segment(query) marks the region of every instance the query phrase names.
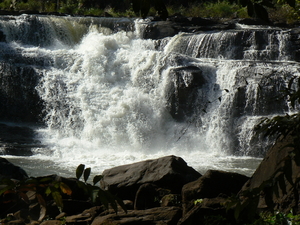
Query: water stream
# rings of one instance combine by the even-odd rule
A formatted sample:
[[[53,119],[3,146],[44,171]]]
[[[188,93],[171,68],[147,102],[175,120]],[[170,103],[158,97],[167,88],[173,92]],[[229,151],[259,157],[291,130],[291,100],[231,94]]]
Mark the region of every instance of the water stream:
[[[6,42],[0,42],[1,48],[0,56],[2,68],[8,64],[12,67],[31,68],[38,81],[35,90],[43,103],[44,125],[33,128],[38,132],[36,138],[46,147],[33,149],[33,156],[25,157],[6,155],[11,161],[25,168],[31,176],[58,173],[65,176],[74,175],[75,167],[82,163],[90,166],[95,173],[100,173],[105,169],[115,166],[172,154],[182,157],[188,164],[203,173],[209,169],[218,169],[237,172],[248,175],[252,174],[272,141],[255,135],[253,128],[258,121],[265,116],[284,114],[290,110],[286,99],[280,99],[280,92],[293,76],[299,76],[299,64],[294,60],[289,31],[284,30],[250,27],[227,31],[202,32],[194,34],[183,33],[160,40],[142,39],[146,24],[143,20],[125,19],[83,18],[23,15],[18,17],[0,16],[0,29],[5,34]],[[6,68],[2,73],[13,73]]]

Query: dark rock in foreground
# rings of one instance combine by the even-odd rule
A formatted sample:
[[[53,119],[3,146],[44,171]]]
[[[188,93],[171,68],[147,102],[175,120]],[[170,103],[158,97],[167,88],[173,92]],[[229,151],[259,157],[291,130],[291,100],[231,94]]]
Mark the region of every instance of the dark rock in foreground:
[[[252,192],[252,198],[259,198],[258,207],[261,210],[278,210],[287,213],[291,210],[296,214],[300,214],[300,208],[299,206],[300,202],[299,198],[300,194],[300,166],[299,149],[293,149],[293,137],[287,135],[287,137],[279,139],[275,145],[271,148],[253,175],[241,190],[240,195],[243,200],[248,200],[244,198],[244,192],[248,195]],[[261,196],[255,195],[255,190],[259,192]]]
[[[0,157],[0,180],[3,178],[14,179],[18,180],[22,180],[29,177],[28,176],[27,173],[21,168],[11,163],[7,160],[4,158]]]
[[[215,198],[221,195],[224,197],[229,197],[237,194],[245,183],[250,178],[240,174],[234,173],[215,170],[209,170],[201,177],[197,180],[189,183],[183,186],[182,193],[183,211],[185,215],[193,206],[193,203],[198,199],[210,198],[211,199]]]
[[[251,178],[239,174],[221,171],[210,170],[202,176],[192,168],[187,166],[186,162],[179,157],[171,156],[121,166],[103,171],[102,187],[119,196],[128,207],[126,213],[120,207],[117,215],[114,210],[106,210],[100,205],[92,205],[90,199],[82,188],[83,183],[75,179],[69,179],[52,176],[53,182],[61,181],[70,187],[73,193],[63,200],[64,204],[63,213],[59,212],[52,200],[47,198],[47,212],[54,220],[44,221],[39,219],[41,214],[37,202],[26,202],[21,200],[15,211],[9,210],[15,220],[24,223],[51,225],[60,223],[63,217],[67,223],[77,223],[97,225],[116,224],[137,225],[149,224],[156,225],[193,225],[206,224],[210,220],[214,224],[247,224],[253,222],[260,211],[265,210],[271,212],[275,210],[286,212],[292,210],[296,213],[300,213],[298,208],[299,202],[299,185],[300,163],[298,153],[291,147],[282,148],[293,141],[290,136],[277,143],[272,147],[263,161]],[[19,179],[28,177],[20,169],[9,163],[5,159],[1,159],[5,169],[14,168],[20,175]],[[31,215],[31,221],[25,220],[20,215],[26,211]],[[0,208],[5,208],[4,199],[1,195]]]
[[[102,188],[108,190],[122,199],[134,200],[136,193],[140,186],[147,183],[151,183],[156,185],[161,188],[170,189],[172,193],[181,193],[182,186],[187,183],[196,180],[202,175],[192,168],[188,166],[186,162],[182,158],[174,156],[169,156],[161,158],[154,160],[148,160],[141,162],[120,166],[110,169],[103,171],[103,178],[101,182]]]

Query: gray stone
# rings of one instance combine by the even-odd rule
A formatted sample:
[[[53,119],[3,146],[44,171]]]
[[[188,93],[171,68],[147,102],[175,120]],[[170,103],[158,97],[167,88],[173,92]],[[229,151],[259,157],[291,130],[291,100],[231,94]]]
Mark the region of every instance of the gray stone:
[[[210,198],[214,198],[220,195],[227,196],[229,197],[238,193],[242,187],[249,178],[249,177],[240,174],[234,173],[215,170],[209,170],[201,177],[197,180],[189,183],[185,185],[182,190],[183,211],[185,215],[194,205],[194,201],[198,199]]]
[[[199,178],[202,175],[192,168],[188,166],[186,162],[182,158],[174,156],[168,156],[152,160],[148,160],[127,165],[120,166],[110,169],[105,170],[102,175],[103,175],[103,179],[101,181],[101,188],[108,190],[122,199],[134,200],[136,193],[140,186],[147,183],[151,183],[161,188],[170,189],[174,193],[180,193],[183,185]]]
[[[28,176],[27,173],[21,168],[17,166],[16,166],[8,161],[7,159],[0,157],[0,180],[3,178],[7,178],[11,179],[22,180],[29,177]]]
[[[168,101],[167,108],[174,119],[178,121],[182,121],[190,117],[194,113],[197,108],[194,103],[197,102],[198,94],[199,90],[206,82],[201,69],[195,66],[187,66],[185,67],[181,67],[170,70],[169,75],[171,77],[171,81],[168,88],[169,90],[167,91],[168,95],[167,97]]]
[[[224,205],[226,202],[226,198],[218,197],[214,198],[205,198],[201,203],[197,204],[195,204],[191,210],[187,213],[183,215],[183,216],[179,221],[177,225],[190,225],[211,224],[236,224],[232,215],[228,214]]]
[[[239,194],[242,200],[247,201],[249,194],[250,196],[250,200],[255,197],[257,192],[261,194],[258,203],[258,209],[263,210],[279,210],[287,213],[291,210],[296,214],[300,213],[299,203],[300,189],[300,162],[299,153],[295,152],[300,150],[292,148],[293,136],[287,136],[278,140],[275,144],[267,153],[265,157],[255,172],[249,180],[243,187]]]
[[[26,156],[30,156],[33,154],[31,149],[39,147],[40,148],[44,147],[35,137],[35,132],[32,128],[23,126],[9,125],[1,123],[0,124],[0,150],[2,154],[9,155]]]

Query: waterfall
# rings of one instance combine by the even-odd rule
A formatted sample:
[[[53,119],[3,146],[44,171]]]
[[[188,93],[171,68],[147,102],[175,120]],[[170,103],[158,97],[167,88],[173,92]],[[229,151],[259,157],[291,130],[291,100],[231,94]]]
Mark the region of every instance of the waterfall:
[[[36,128],[37,138],[47,147],[34,149],[33,159],[49,161],[65,169],[74,167],[81,163],[86,164],[99,171],[109,167],[170,154],[181,156],[192,166],[201,171],[211,168],[230,170],[247,173],[251,173],[271,142],[256,135],[254,131],[255,124],[263,117],[287,113],[289,109],[286,99],[280,99],[280,92],[293,76],[299,76],[298,66],[291,42],[291,32],[278,29],[241,28],[234,30],[201,32],[192,34],[182,33],[159,40],[142,39],[146,25],[145,21],[129,19],[64,17],[23,15],[18,17],[4,16],[0,18],[0,28],[4,40],[0,43],[2,48],[0,58],[2,77],[11,75],[33,80],[30,87],[25,87],[20,95],[25,96],[26,89],[35,94],[31,97],[22,97],[22,101],[29,99],[36,99],[33,103],[26,102],[29,111],[40,107],[40,114],[43,125]],[[24,120],[23,114],[16,110],[14,116]],[[10,95],[14,92],[4,92]]]

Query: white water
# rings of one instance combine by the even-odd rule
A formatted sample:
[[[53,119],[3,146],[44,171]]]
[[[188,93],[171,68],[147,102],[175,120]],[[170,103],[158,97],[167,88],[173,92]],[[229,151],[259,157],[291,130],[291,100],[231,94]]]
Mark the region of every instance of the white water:
[[[263,115],[259,111],[263,111],[257,103],[259,84],[265,75],[274,77],[283,71],[289,75],[298,73],[297,65],[286,63],[286,55],[281,53],[280,60],[285,60],[286,66],[278,65],[271,62],[253,62],[253,58],[246,56],[249,61],[241,60],[231,60],[231,51],[227,50],[228,54],[219,58],[211,59],[203,46],[196,49],[194,40],[199,45],[199,36],[180,34],[170,39],[162,50],[156,50],[155,41],[141,39],[141,24],[136,22],[136,32],[128,31],[112,32],[108,29],[97,26],[76,26],[69,21],[47,30],[53,40],[47,45],[41,46],[10,40],[10,47],[21,53],[24,58],[42,58],[51,62],[48,66],[35,68],[42,78],[37,88],[39,94],[44,101],[47,114],[45,119],[47,126],[37,130],[39,139],[47,148],[35,149],[35,155],[29,158],[9,157],[17,162],[28,160],[27,167],[32,169],[32,176],[39,167],[52,172],[54,167],[63,173],[73,174],[76,166],[82,163],[92,168],[95,173],[100,173],[105,169],[120,165],[167,155],[176,155],[181,157],[191,166],[203,173],[208,169],[219,169],[238,172],[249,175],[253,172],[261,159],[266,143],[259,142],[256,147],[252,145],[253,127]],[[170,70],[184,65],[200,67],[207,82],[198,92],[198,99],[195,105],[199,110],[189,119],[193,122],[178,122],[172,118],[166,107],[169,84],[176,81],[169,74]],[[240,87],[246,88],[247,98],[244,109],[237,119],[233,111],[237,106],[235,100]],[[56,35],[58,27],[69,31],[64,39]],[[201,39],[205,45],[212,42],[215,35],[211,34]],[[240,143],[237,147],[231,140],[235,135]],[[255,76],[248,70],[255,65]],[[185,77],[187,86],[190,78],[188,73]],[[189,45],[181,46],[187,38]],[[262,153],[251,154],[259,148]],[[225,34],[217,34],[223,40]],[[203,41],[209,38],[211,42]],[[252,55],[256,55],[255,49]],[[260,76],[261,71],[264,76]]]

